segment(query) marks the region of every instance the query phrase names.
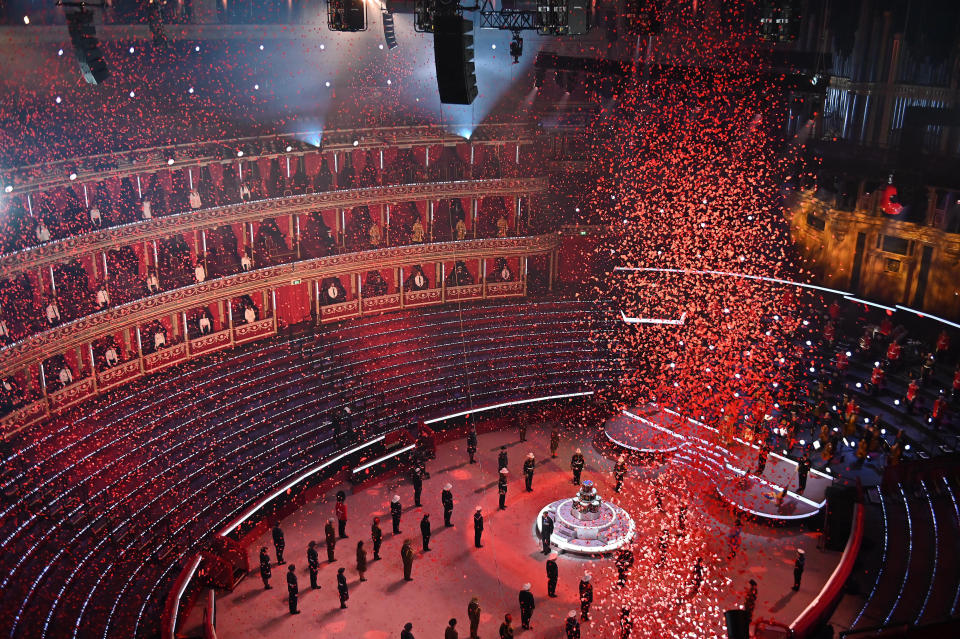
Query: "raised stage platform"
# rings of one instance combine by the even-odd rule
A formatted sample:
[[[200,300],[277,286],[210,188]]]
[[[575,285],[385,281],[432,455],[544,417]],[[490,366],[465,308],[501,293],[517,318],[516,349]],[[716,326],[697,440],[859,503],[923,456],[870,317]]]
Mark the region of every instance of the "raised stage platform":
[[[759,476],[753,473],[757,469],[759,448],[737,438],[728,444],[720,445],[718,431],[690,418],[686,418],[675,411],[652,405],[627,409],[605,421],[604,434],[614,449],[631,456],[652,457],[684,466],[713,484],[721,497],[736,508],[760,518],[775,520],[802,519],[816,515],[826,504],[826,489],[834,481],[830,475],[811,468],[803,495],[798,493],[797,462],[773,452],[769,454],[763,474]],[[778,498],[785,487],[788,491],[781,502]]]

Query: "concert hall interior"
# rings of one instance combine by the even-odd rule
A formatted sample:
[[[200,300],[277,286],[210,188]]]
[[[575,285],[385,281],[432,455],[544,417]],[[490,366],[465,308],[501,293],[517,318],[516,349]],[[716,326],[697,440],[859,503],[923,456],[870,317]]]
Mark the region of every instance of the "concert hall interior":
[[[960,4],[951,0],[2,0],[0,15],[0,639],[491,639],[855,639],[960,637]]]

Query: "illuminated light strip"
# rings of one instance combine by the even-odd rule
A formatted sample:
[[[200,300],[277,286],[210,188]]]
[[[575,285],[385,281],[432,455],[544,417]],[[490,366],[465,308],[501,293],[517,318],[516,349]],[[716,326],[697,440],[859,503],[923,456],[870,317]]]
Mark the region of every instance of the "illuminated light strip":
[[[684,436],[669,429],[658,425],[638,415],[634,414],[625,408],[622,412],[629,417],[642,422],[660,431],[679,439],[686,439]]]
[[[686,312],[683,313],[679,319],[668,319],[646,318],[627,317],[622,310],[620,312],[622,320],[628,324],[648,324],[671,325],[684,325],[686,317]]]
[[[787,490],[787,494],[795,499],[812,507],[821,508],[826,505],[826,500],[818,504],[812,500],[794,492]],[[785,487],[777,485],[759,476],[753,475],[749,475],[750,477],[756,479],[758,482],[782,492]],[[726,464],[726,468],[735,472],[741,475],[747,475],[747,471],[734,467],[729,464]]]
[[[921,484],[928,502],[933,526],[934,538],[934,544],[933,569],[930,578],[930,584],[922,605],[920,610],[913,624],[919,624],[931,597],[935,583],[938,563],[938,545],[939,535],[935,512],[930,494],[926,486],[925,481],[921,480]]]
[[[857,303],[861,303],[867,305],[876,307],[887,311],[894,312],[896,311],[896,308],[887,306],[852,296],[846,295],[844,299]]]
[[[952,322],[934,315],[897,304],[896,308],[913,313],[922,318],[928,318],[937,321],[955,328],[960,328],[960,324]]]
[[[402,454],[415,448],[417,444],[411,444],[407,446],[369,462],[352,470],[353,475],[354,474],[361,472],[377,464]]]
[[[562,394],[504,402],[487,406],[459,412],[444,416],[425,420],[423,423],[427,425],[471,414],[493,410],[504,407],[560,399],[588,396],[594,395],[594,391],[585,391],[581,392]]]
[[[887,625],[894,614],[899,605],[909,578],[910,566],[912,559],[912,548],[913,544],[912,533],[912,523],[908,501],[901,483],[899,487],[907,515],[908,539],[908,551],[903,580],[895,601],[893,606],[884,620],[883,625]]]
[[[957,524],[960,525],[960,510],[958,507],[951,485],[946,477],[941,477],[950,496],[954,511]],[[950,610],[950,614],[953,615],[957,607],[958,601],[960,601],[960,584],[958,584],[957,591]]]
[[[225,537],[241,524],[259,511],[274,499],[294,486],[304,480],[346,457],[385,439],[385,435],[381,435],[352,449],[348,450],[321,464],[303,473],[289,482],[266,498],[262,500],[236,519],[224,529],[219,532],[218,536]]]
[[[202,559],[202,558],[199,554],[194,560],[188,571],[188,575],[182,584],[176,596],[173,611],[171,618],[170,631],[170,637],[176,637],[176,628],[180,601],[186,589],[193,577]]]
[[[707,270],[662,268],[650,267],[615,267],[613,271],[651,272],[724,276],[747,279],[762,281],[778,284],[783,284],[823,291],[843,296],[849,295],[848,292],[821,286],[777,278],[732,272]]]
[[[888,536],[889,532],[888,527],[886,509],[882,491],[878,491],[884,526],[883,550],[879,570],[875,580],[874,585],[870,593],[856,617],[850,625],[850,630],[854,629],[869,605],[879,586],[886,564],[888,544]]]

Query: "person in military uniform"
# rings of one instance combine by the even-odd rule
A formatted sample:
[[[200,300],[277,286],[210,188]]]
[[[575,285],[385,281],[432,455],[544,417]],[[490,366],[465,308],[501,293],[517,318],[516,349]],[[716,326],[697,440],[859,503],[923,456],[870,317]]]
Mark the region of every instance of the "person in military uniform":
[[[399,495],[394,495],[391,501],[391,506],[390,506],[392,521],[392,534],[401,534],[400,524],[401,522],[402,508]]]
[[[530,623],[535,606],[535,601],[531,591],[531,583],[525,583],[522,588],[519,594],[519,604],[521,612],[521,629],[531,629],[532,627]]]
[[[404,581],[412,581],[411,575],[414,557],[414,553],[411,540],[405,539],[401,549],[401,556],[403,567]]]
[[[478,439],[476,430],[474,426],[471,426],[467,436],[467,451],[469,455],[469,463],[473,464],[476,463],[475,457],[478,447]]]
[[[419,465],[415,465],[411,472],[411,480],[414,490],[414,499],[415,507],[421,507],[421,497],[423,485],[423,476]]]
[[[441,501],[443,506],[444,516],[444,527],[453,527],[451,520],[454,506],[454,502],[452,492],[452,485],[448,483],[443,486],[441,494]]]
[[[289,610],[290,614],[300,614],[298,607],[298,583],[294,565],[289,565],[287,575],[288,598]]]
[[[475,596],[470,599],[467,612],[470,623],[470,639],[478,639],[478,630],[481,614],[481,609],[478,598]]]
[[[283,559],[283,554],[285,546],[284,534],[277,522],[272,529],[272,536],[278,565],[282,565],[286,563]]]
[[[422,548],[423,552],[430,552],[429,544],[431,533],[431,524],[429,518],[429,513],[425,513],[421,519],[420,526],[422,541]]]
[[[337,539],[332,519],[328,519],[325,528],[325,539],[328,561],[329,564],[335,561],[335,557],[334,552]]]
[[[380,527],[380,518],[375,517],[371,526],[371,535],[373,547],[373,561],[380,560],[379,552],[382,544],[382,531]]]
[[[552,517],[545,511],[541,519],[541,532],[540,536],[542,545],[542,550],[543,554],[550,554],[551,550],[551,538],[554,528],[554,523]]]
[[[341,609],[347,609],[346,601],[349,599],[349,593],[348,586],[345,575],[345,569],[342,567],[338,569],[337,578],[337,587]]]
[[[585,622],[590,620],[589,615],[590,607],[593,601],[593,586],[591,582],[592,576],[590,573],[584,573],[579,584],[579,594],[582,618]]]
[[[577,448],[571,459],[571,467],[573,475],[572,483],[579,486],[581,482],[581,474],[585,465],[584,456],[583,456],[580,448]]]
[[[367,554],[362,539],[357,544],[356,553],[357,569],[359,576],[359,582],[366,582],[365,573],[367,569]]]
[[[501,446],[501,448],[498,457],[498,470],[507,468],[508,464],[508,454],[505,446]]]
[[[535,468],[535,457],[533,452],[529,452],[525,460],[523,466],[523,471],[525,483],[526,492],[533,492],[532,485]]]
[[[498,485],[499,505],[499,509],[506,509],[505,501],[507,492],[507,480],[508,468],[501,468],[499,474]]]
[[[791,590],[798,591],[800,587],[801,580],[805,565],[805,552],[802,548],[798,548],[794,568],[794,584]]]
[[[317,551],[315,547],[317,542],[310,540],[307,551],[307,560],[309,569],[311,589],[317,589],[320,587],[317,582],[317,580],[319,569],[319,559]]]
[[[346,533],[347,515],[347,507],[345,501],[346,496],[344,491],[338,491],[336,495],[335,513],[338,525],[338,537],[342,539],[348,537]]]
[[[445,630],[444,639],[459,639],[459,635],[456,629],[457,622],[456,618],[451,618],[448,623],[448,625]]]
[[[551,432],[550,443],[550,450],[552,458],[556,458],[560,442],[560,434],[558,429],[556,425],[553,425]]]
[[[520,442],[525,442],[526,440],[527,428],[527,424],[525,419],[521,419],[518,424],[518,430],[519,434]]]
[[[514,639],[514,633],[512,625],[512,616],[507,612],[499,629],[499,635],[500,639]]]
[[[481,539],[484,525],[481,507],[477,505],[474,516],[474,534],[475,548],[482,548]]]
[[[624,545],[618,552],[615,561],[618,574],[618,578],[617,582],[620,587],[625,586],[627,575],[634,563],[635,558],[632,550],[628,545]]]
[[[270,562],[266,547],[262,547],[260,550],[259,559],[259,571],[264,585],[264,589],[272,589],[269,583],[272,573]]]
[[[565,627],[565,633],[566,639],[581,639],[580,626],[577,616],[576,610],[569,611]]]
[[[559,574],[558,567],[556,560],[558,556],[556,552],[552,552],[548,556],[546,563],[547,586],[548,590],[548,596],[552,598],[557,597],[556,590]]]
[[[615,492],[619,493],[622,488],[627,468],[624,454],[620,455],[614,467],[613,472],[616,484],[615,485]]]
[[[797,493],[802,494],[806,488],[807,476],[811,468],[811,464],[808,453],[804,453],[803,457],[799,460],[797,469],[798,475],[798,488]]]
[[[630,639],[633,627],[633,621],[631,615],[631,609],[627,606],[622,606],[619,617],[620,633],[620,639]]]

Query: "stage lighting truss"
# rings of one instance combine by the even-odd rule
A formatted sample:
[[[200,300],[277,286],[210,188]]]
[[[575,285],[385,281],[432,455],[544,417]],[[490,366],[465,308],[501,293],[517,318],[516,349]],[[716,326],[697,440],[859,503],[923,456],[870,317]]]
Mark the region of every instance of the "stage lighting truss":
[[[456,0],[415,0],[415,14],[414,27],[417,32],[433,32],[435,16],[440,13],[453,13],[460,14],[464,11],[475,12],[475,21],[477,28],[503,30],[510,31],[516,34],[521,31],[536,31],[542,35],[581,35],[586,33],[592,28],[593,18],[593,6],[591,0],[538,0],[536,9],[521,9],[507,8],[495,9],[492,0],[483,0],[478,4],[467,6],[460,5]]]
[[[354,32],[365,31],[367,27],[366,12],[366,6],[364,0],[327,0],[327,23],[329,31]]]

